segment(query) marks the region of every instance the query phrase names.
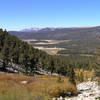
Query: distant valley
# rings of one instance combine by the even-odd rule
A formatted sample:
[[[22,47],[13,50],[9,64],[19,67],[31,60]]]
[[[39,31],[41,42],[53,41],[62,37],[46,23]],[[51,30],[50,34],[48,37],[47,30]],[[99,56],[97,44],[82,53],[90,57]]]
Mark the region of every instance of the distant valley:
[[[99,48],[100,40],[99,38],[100,34],[100,26],[95,26],[97,27],[84,27],[68,28],[36,28],[26,29],[19,31],[9,31],[10,33],[11,34],[16,36],[32,45],[34,45],[32,46],[41,50],[43,50],[52,55],[62,55],[66,56],[70,55],[75,54],[83,56],[94,56],[96,53],[97,48]]]

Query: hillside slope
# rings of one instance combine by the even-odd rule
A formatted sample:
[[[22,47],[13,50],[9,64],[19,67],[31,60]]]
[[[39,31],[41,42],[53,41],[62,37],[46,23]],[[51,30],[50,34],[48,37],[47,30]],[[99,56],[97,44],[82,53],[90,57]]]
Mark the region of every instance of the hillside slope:
[[[26,75],[31,75],[35,74],[40,71],[40,73],[42,69],[43,70],[47,72],[50,72],[52,75],[52,73],[56,73],[62,75],[70,77],[71,75],[71,81],[73,81],[74,84],[74,71],[72,66],[67,65],[68,63],[67,64],[66,60],[52,56],[51,56],[44,52],[40,50],[36,49],[35,49],[30,45],[25,42],[24,42],[21,40],[20,40],[16,37],[9,34],[6,30],[4,32],[1,28],[0,31],[0,71],[6,71],[8,70],[19,73],[22,73]]]

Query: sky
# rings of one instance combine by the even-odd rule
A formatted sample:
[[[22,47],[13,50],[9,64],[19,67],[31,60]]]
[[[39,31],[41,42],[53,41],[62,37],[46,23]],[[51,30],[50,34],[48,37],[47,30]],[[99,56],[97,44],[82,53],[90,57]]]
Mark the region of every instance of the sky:
[[[19,30],[27,28],[32,28],[39,27],[37,28],[52,27],[74,27],[91,26],[96,26],[100,25],[100,0],[0,0],[0,28],[6,29],[9,30]]]

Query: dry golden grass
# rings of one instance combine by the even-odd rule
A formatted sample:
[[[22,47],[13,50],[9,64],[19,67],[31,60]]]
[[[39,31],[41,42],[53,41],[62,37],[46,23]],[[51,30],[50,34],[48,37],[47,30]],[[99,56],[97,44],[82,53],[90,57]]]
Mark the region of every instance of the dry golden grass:
[[[73,94],[71,95],[76,95],[77,94],[77,90],[75,86],[69,82],[67,78],[63,77],[60,78],[64,81],[58,82],[58,78],[60,77],[54,76],[50,76],[46,75],[48,76],[36,76],[36,81],[35,81],[31,83],[30,82],[28,86],[32,88],[30,89],[34,88],[32,89],[36,91],[41,91],[41,92],[46,94],[46,93],[50,95],[51,96],[58,96],[62,94],[64,94],[68,92],[71,92]]]
[[[33,77],[24,76],[22,75],[18,75],[10,74],[0,73],[0,100],[51,100],[51,97],[56,97],[62,95],[60,94],[64,94],[71,91],[72,95],[76,95],[77,94],[77,90],[75,86],[70,83],[66,77],[61,77],[61,80],[59,81],[58,82],[59,78],[58,76],[41,75],[37,75]],[[21,82],[23,81],[27,81],[27,83],[25,84]],[[8,98],[10,99],[7,99]]]

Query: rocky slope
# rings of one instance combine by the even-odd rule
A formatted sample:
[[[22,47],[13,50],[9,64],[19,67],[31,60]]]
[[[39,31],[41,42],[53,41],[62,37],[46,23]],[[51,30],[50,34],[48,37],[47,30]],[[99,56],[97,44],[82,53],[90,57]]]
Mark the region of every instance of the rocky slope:
[[[99,87],[97,82],[84,82],[82,83],[81,83],[77,85],[77,90],[78,88],[79,93],[77,97],[67,98],[63,98],[61,97],[56,100],[100,100],[100,99],[97,98],[100,98],[100,85]]]

